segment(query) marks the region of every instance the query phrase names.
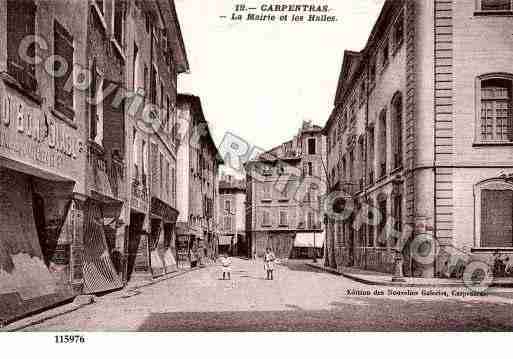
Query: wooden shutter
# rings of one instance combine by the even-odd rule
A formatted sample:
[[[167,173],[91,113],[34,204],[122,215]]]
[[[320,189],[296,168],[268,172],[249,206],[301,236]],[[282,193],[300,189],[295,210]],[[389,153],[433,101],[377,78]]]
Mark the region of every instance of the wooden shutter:
[[[513,247],[513,191],[509,190],[483,190],[481,193],[481,247]]]
[[[19,45],[24,38],[29,35],[35,35],[35,17],[37,8],[34,1],[28,0],[21,1],[7,0],[7,65],[9,74],[13,77],[24,87],[30,91],[35,91],[37,86],[35,75],[35,66],[26,62],[20,58],[18,51]],[[27,55],[32,58],[35,54],[35,46],[31,45],[27,50]]]
[[[66,73],[63,75],[58,77],[54,77],[55,91],[55,108],[65,115],[71,118],[74,116],[73,107],[73,90],[65,91],[65,85],[68,79],[72,76],[73,66],[73,39],[69,33],[56,21],[54,23],[54,53],[64,58],[67,65]],[[61,69],[57,66],[66,66],[57,62],[54,65],[55,72],[60,74]]]
[[[95,140],[97,133],[97,109],[96,102],[97,84],[98,80],[96,64],[96,60],[93,60],[93,63],[91,67],[91,82],[89,90],[90,93],[89,96],[91,100],[90,107],[90,139]]]

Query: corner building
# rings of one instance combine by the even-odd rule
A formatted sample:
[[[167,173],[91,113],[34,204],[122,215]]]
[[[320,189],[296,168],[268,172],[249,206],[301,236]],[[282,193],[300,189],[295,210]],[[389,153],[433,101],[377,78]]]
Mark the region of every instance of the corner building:
[[[403,1],[386,1],[363,51],[345,51],[332,113],[324,129],[328,140],[328,167],[330,191],[344,191],[358,210],[366,204],[378,209],[380,216],[367,225],[355,225],[356,215],[342,220],[328,219],[327,264],[332,267],[352,266],[392,273],[399,254],[406,276],[456,276],[455,258],[461,258],[465,264],[477,259],[493,265],[492,253],[509,254],[513,253],[513,189],[511,180],[513,132],[512,120],[513,52],[510,35],[505,29],[512,28],[513,2],[492,0],[432,1],[407,0]],[[431,261],[417,261],[410,251],[412,240],[423,234],[437,250]],[[389,237],[390,229],[405,233],[407,227],[413,229],[405,246],[400,247],[402,253],[396,253],[396,239]]]
[[[246,209],[246,235],[248,236],[250,253],[254,258],[263,256],[267,247],[271,248],[279,258],[289,258],[295,243],[299,238],[303,242],[308,241],[314,246],[322,247],[324,237],[321,211],[322,195],[326,194],[325,169],[326,139],[322,132],[322,128],[309,122],[305,121],[294,138],[260,155],[255,159],[245,163],[247,204]]]

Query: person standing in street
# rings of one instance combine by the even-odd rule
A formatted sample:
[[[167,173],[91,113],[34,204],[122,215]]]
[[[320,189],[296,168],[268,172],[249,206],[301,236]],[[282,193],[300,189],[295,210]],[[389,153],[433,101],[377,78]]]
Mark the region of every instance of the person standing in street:
[[[274,268],[275,256],[271,249],[268,247],[264,256],[264,267],[266,271],[267,276],[267,280],[273,280],[273,272]]]
[[[226,253],[222,256],[221,261],[222,268],[223,274],[223,280],[225,280],[227,276],[228,281],[229,280],[231,279],[231,261],[227,254]]]

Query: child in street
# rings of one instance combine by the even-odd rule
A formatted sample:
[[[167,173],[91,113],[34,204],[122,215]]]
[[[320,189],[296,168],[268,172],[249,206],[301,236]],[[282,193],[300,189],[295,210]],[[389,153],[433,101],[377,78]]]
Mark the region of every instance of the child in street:
[[[229,259],[226,253],[222,255],[221,262],[223,274],[223,280],[227,279],[230,280],[231,272],[231,262],[230,257]]]
[[[266,270],[267,276],[267,280],[273,280],[273,274],[275,258],[274,252],[269,248],[267,248],[264,257],[264,269]]]

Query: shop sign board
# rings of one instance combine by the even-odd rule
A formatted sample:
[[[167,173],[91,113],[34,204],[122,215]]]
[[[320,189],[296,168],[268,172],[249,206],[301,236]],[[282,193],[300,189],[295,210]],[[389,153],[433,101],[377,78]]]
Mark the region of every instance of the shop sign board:
[[[71,173],[78,157],[84,153],[85,149],[84,143],[77,133],[76,129],[60,120],[47,111],[43,111],[40,107],[29,102],[13,91],[0,85],[0,156],[48,170],[55,173],[63,174],[73,177]]]

